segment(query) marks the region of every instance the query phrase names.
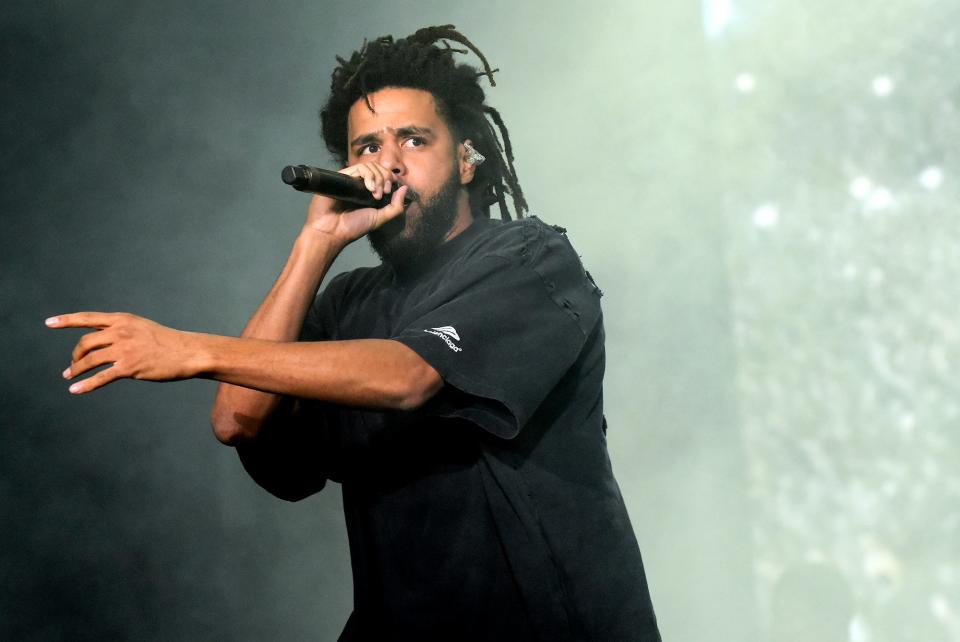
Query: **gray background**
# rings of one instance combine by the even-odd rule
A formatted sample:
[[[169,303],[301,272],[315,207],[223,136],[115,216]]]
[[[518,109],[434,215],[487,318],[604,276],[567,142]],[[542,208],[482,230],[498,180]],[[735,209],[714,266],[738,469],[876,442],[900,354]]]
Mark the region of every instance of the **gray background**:
[[[506,118],[517,154],[517,170],[534,213],[565,228],[603,290],[608,336],[607,410],[611,453],[641,547],[665,641],[774,639],[780,619],[802,617],[804,605],[777,610],[784,573],[813,565],[842,586],[812,580],[790,596],[824,614],[850,598],[839,640],[960,640],[957,516],[960,399],[952,373],[960,348],[952,286],[960,276],[956,247],[959,3],[899,0],[880,4],[742,0],[671,3],[357,2],[105,2],[8,3],[0,12],[3,94],[0,325],[6,344],[0,384],[0,639],[335,640],[353,600],[337,486],[295,505],[272,499],[244,475],[232,451],[214,441],[206,420],[214,386],[205,380],[158,385],[122,381],[90,396],[72,397],[59,377],[79,332],[46,330],[41,321],[51,314],[84,309],[131,311],[179,328],[236,335],[276,276],[303,218],[306,198],[280,184],[279,169],[287,163],[330,164],[316,132],[335,54],[347,55],[366,37],[407,34],[428,24],[456,23],[501,71],[487,97]],[[374,261],[362,241],[339,257],[337,271]]]

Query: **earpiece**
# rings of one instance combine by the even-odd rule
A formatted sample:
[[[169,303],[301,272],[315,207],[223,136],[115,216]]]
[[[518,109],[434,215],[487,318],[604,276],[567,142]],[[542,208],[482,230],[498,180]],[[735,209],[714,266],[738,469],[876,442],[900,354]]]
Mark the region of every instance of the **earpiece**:
[[[469,141],[464,141],[463,144],[466,151],[465,161],[471,165],[478,166],[486,160],[484,156],[475,149]]]

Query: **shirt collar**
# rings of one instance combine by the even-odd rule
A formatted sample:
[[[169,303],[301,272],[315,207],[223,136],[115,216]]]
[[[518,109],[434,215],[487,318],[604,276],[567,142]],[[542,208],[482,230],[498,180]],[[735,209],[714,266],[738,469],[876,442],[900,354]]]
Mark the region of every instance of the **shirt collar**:
[[[454,237],[435,248],[430,257],[423,261],[410,265],[404,265],[390,266],[393,272],[395,281],[405,283],[416,279],[423,275],[434,271],[451,260],[456,255],[473,239],[494,223],[490,218],[475,218],[469,226]]]

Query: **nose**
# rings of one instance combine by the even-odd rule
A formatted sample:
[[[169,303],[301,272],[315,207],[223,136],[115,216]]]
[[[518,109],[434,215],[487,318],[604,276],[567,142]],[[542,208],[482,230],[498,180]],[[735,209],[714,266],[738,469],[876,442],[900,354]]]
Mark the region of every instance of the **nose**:
[[[381,149],[378,159],[379,164],[396,176],[402,176],[405,172],[405,168],[400,148],[394,144],[386,144]]]

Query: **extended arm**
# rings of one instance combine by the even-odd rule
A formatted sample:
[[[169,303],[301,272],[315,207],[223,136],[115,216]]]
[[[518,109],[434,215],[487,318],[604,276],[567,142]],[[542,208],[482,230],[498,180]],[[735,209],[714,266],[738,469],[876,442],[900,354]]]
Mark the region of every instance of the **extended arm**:
[[[436,371],[411,349],[396,341],[375,339],[348,341],[310,342],[281,342],[258,339],[228,337],[174,330],[137,316],[124,313],[81,312],[57,317],[53,327],[99,327],[99,331],[85,335],[78,344],[65,376],[71,379],[99,366],[110,364],[107,368],[71,386],[71,393],[89,392],[120,378],[165,381],[199,377],[212,378],[230,385],[221,386],[214,409],[214,428],[218,438],[225,443],[234,443],[254,437],[281,395],[318,399],[345,405],[390,409],[412,409],[424,403],[442,387],[442,380]],[[217,419],[217,413],[241,412],[250,417],[257,411],[256,421]]]
[[[406,187],[395,191],[390,206],[337,213],[331,200],[316,195],[311,202],[306,225],[296,241],[283,271],[239,339],[178,331],[126,313],[84,312],[53,317],[46,322],[53,328],[86,327],[99,330],[82,337],[73,352],[71,364],[63,374],[69,380],[102,365],[111,366],[69,387],[72,393],[87,393],[121,377],[159,381],[201,377],[221,380],[210,416],[216,436],[226,444],[252,438],[277,408],[281,395],[295,395],[351,405],[386,408],[413,408],[429,398],[442,386],[439,375],[410,349],[397,342],[382,340],[344,342],[296,343],[307,309],[323,276],[344,246],[402,212]],[[389,177],[383,168],[369,163],[345,168],[344,173],[362,177],[375,197],[390,189]]]

